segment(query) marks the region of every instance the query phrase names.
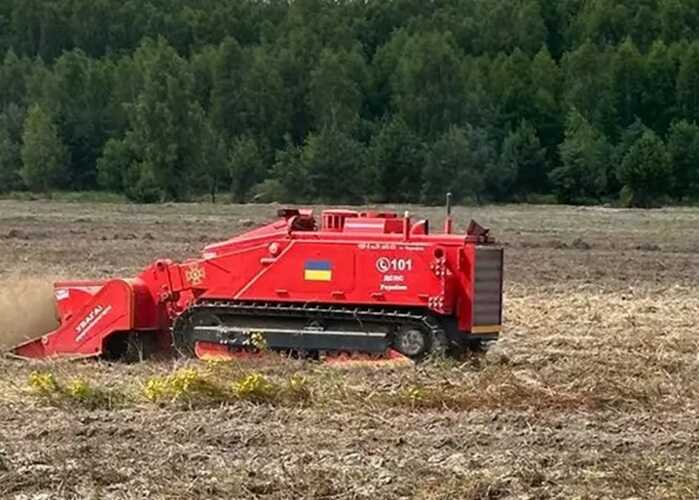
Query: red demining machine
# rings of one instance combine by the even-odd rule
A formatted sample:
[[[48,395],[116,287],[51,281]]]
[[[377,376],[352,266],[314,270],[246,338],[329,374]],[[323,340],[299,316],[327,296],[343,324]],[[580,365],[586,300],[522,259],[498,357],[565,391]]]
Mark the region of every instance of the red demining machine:
[[[213,360],[248,355],[267,349],[320,358],[350,353],[379,358],[407,357],[418,361],[427,355],[495,340],[501,330],[502,304],[503,252],[489,236],[489,231],[472,221],[466,234],[453,234],[449,202],[443,232],[433,235],[426,220],[412,220],[409,214],[332,209],[323,211],[318,222],[309,209],[279,209],[278,220],[220,243],[207,246],[200,257],[179,263],[159,259],[133,279],[58,282],[54,286],[60,327],[51,332],[15,347],[11,353],[24,358],[115,356],[171,351]]]

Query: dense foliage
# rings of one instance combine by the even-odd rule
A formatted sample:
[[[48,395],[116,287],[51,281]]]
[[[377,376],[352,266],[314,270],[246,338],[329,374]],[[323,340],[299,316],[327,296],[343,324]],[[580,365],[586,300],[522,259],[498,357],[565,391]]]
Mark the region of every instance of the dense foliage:
[[[668,200],[693,201],[699,193],[699,0],[4,0],[0,7],[0,148],[0,190],[107,189],[140,201],[185,200],[196,194],[228,192],[236,200],[438,202],[448,189],[460,200],[528,200],[552,194],[565,203],[620,199],[628,205],[647,206]]]

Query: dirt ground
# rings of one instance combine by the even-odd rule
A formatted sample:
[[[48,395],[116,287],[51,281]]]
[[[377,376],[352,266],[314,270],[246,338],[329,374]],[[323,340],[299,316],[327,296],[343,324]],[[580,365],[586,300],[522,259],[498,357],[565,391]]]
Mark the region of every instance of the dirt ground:
[[[152,380],[183,371],[182,361],[164,360],[131,365],[96,362],[29,363],[0,358],[0,498],[325,498],[503,499],[508,498],[698,498],[699,494],[699,344],[697,335],[699,251],[699,209],[668,209],[647,211],[543,206],[504,206],[456,209],[461,231],[472,217],[489,227],[506,248],[506,329],[500,343],[486,355],[398,369],[342,371],[294,361],[268,362],[259,368],[241,363],[218,368],[191,361],[186,368],[225,383],[258,371],[280,387],[299,376],[304,380],[303,397],[237,400],[148,398]],[[0,201],[0,283],[32,278],[95,278],[134,274],[156,257],[181,258],[194,255],[205,245],[269,219],[278,207],[193,204],[151,206]],[[55,397],[51,390],[72,380],[87,380],[97,393],[81,400]],[[440,226],[441,209],[395,206],[428,216]],[[37,371],[53,378],[36,381]]]

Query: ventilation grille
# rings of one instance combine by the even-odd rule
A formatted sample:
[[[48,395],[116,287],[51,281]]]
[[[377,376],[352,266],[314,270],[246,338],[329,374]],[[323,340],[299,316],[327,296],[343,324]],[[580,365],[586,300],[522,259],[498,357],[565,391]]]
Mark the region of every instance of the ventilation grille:
[[[474,326],[488,326],[501,325],[502,319],[503,262],[503,256],[504,252],[502,248],[486,247],[476,247],[476,266],[474,290],[475,294],[474,309]]]

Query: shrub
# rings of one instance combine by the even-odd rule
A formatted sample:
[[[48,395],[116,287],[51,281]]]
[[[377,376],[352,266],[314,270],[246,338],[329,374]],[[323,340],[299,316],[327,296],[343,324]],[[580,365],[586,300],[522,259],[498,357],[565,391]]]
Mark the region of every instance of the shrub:
[[[105,389],[101,387],[93,385],[82,379],[73,379],[68,383],[63,391],[64,395],[72,402],[76,402],[93,409],[100,408],[111,408],[124,399],[123,395],[119,392],[112,389]]]
[[[30,375],[28,384],[33,394],[52,404],[66,403],[79,404],[91,409],[104,408],[111,408],[124,400],[124,395],[116,390],[108,389],[93,385],[83,379],[72,379],[66,384],[61,384],[52,372],[34,372]]]
[[[53,373],[49,372],[31,372],[29,379],[29,385],[32,392],[41,397],[49,398],[61,393],[61,389]]]
[[[249,400],[257,402],[271,401],[279,395],[279,388],[270,382],[261,373],[252,373],[233,383],[231,387],[234,396],[240,399]]]
[[[219,401],[225,399],[225,392],[222,388],[194,368],[184,368],[166,376],[153,376],[144,383],[143,393],[146,399],[156,403],[171,402],[184,402],[188,403],[208,401]]]

